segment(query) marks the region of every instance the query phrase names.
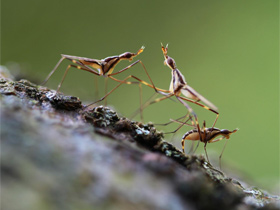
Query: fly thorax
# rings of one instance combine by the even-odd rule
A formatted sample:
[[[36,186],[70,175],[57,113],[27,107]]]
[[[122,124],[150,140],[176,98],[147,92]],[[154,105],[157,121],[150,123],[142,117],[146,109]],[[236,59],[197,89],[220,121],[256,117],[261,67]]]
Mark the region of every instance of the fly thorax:
[[[114,68],[117,64],[120,61],[118,56],[113,56],[115,57],[109,57],[104,59],[103,70],[104,74],[111,74],[113,72]]]
[[[215,138],[220,135],[222,135],[221,131],[219,129],[215,128],[207,128],[206,132],[207,134],[207,141],[209,141]]]
[[[174,93],[177,94],[175,93],[180,92],[181,88],[185,86],[186,84],[185,78],[184,77],[181,72],[177,69],[174,69],[172,72],[172,86],[173,86],[172,88]]]

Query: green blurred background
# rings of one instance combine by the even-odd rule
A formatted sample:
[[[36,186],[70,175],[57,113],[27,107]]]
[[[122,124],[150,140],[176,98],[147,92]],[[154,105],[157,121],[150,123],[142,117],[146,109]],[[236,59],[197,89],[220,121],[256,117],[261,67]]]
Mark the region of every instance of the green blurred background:
[[[175,59],[177,66],[185,76],[189,84],[218,107],[221,115],[215,127],[230,129],[240,128],[238,132],[232,135],[223,156],[222,162],[225,170],[240,169],[239,175],[247,177],[251,184],[276,192],[279,187],[279,0],[238,0],[226,1],[222,0],[154,1],[105,1],[83,0],[79,1],[35,0],[2,0],[1,13],[1,51],[1,64],[9,67],[14,73],[39,83],[42,82],[60,58],[60,54],[76,55],[99,59],[129,51],[134,53],[143,45],[147,48],[138,58],[142,60],[157,87],[168,89],[171,77],[169,68],[164,66],[160,43],[169,43],[169,55]],[[78,96],[84,101],[91,102],[95,100],[94,75],[74,69],[69,72],[61,91],[65,93]],[[124,85],[108,98],[108,103],[125,116],[129,116],[139,108],[139,91],[136,85]],[[185,114],[186,110],[180,103],[169,100],[149,106],[145,111],[144,120],[156,123],[165,123],[171,118],[177,118]],[[193,104],[190,104],[198,115],[201,124],[204,119],[211,126],[216,115]],[[224,142],[224,141],[208,145],[208,151],[211,161],[216,164]],[[51,88],[56,88],[68,63],[66,60],[46,85]],[[144,80],[148,80],[139,64],[126,72],[115,77],[122,79],[131,73]],[[180,138],[189,128],[185,127],[174,137],[166,134],[165,139],[174,143],[180,148]],[[104,78],[100,77],[98,80],[100,97],[104,93]],[[143,95],[146,99],[153,95],[154,91],[144,86]],[[168,132],[179,126],[175,124],[158,128]],[[119,70],[130,63],[124,61],[115,68]],[[117,83],[109,80],[109,88],[114,87]],[[204,154],[202,143],[197,153]],[[140,120],[138,115],[134,120]]]

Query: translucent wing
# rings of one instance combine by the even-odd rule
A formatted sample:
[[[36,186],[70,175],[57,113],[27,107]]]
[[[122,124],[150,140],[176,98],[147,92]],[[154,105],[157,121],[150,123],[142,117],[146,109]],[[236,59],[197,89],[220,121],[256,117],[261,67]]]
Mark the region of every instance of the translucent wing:
[[[192,99],[196,100],[201,101],[207,105],[207,106],[216,111],[219,109],[215,106],[215,105],[205,98],[191,87],[189,85],[185,85],[181,90],[181,93],[185,96]]]

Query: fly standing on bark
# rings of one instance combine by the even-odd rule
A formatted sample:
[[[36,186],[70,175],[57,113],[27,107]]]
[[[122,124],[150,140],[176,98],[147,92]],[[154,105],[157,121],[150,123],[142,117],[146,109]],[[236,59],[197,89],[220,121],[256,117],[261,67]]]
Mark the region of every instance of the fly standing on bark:
[[[190,140],[192,141],[192,145],[190,151],[187,153],[195,153],[198,147],[200,142],[204,143],[204,148],[207,160],[211,165],[206,149],[207,142],[208,143],[212,143],[220,141],[224,139],[225,138],[227,139],[221,153],[219,157],[219,165],[221,170],[221,158],[229,138],[231,134],[239,130],[237,129],[236,129],[232,131],[225,129],[220,129],[215,127],[209,128],[206,127],[206,123],[204,119],[203,127],[201,129],[199,134],[199,132],[197,128],[195,128],[189,131],[184,134],[181,141],[182,147],[182,152],[185,153],[185,142],[186,140]],[[175,119],[169,119],[171,120],[167,123],[161,124],[158,125],[165,126],[175,122],[181,124],[175,131],[164,133],[166,134],[171,133],[175,133],[185,125],[192,127],[196,127],[197,126],[187,123],[191,120],[191,116],[188,114],[184,116],[174,120]],[[193,150],[194,141],[198,141],[198,142],[195,149]],[[220,138],[218,137],[221,136]]]
[[[182,143],[182,149],[184,153],[184,144],[185,140],[198,141],[203,142],[204,144],[204,148],[208,163],[209,162],[210,163],[206,149],[207,142],[208,143],[212,143],[217,142],[224,139],[225,138],[227,139],[221,153],[219,157],[219,165],[221,170],[221,158],[229,138],[231,134],[236,132],[239,129],[236,129],[232,131],[230,131],[226,129],[219,129],[214,127],[210,128],[207,128],[206,125],[205,120],[204,122],[201,131],[198,131],[198,129],[194,129],[187,132],[183,135],[181,143]],[[197,144],[197,145],[194,152],[195,152],[199,144]],[[180,122],[178,123],[183,123],[184,125],[184,122]],[[217,137],[222,136],[219,138]]]
[[[114,73],[113,72],[114,69],[119,62],[125,60],[132,61],[134,57],[135,57],[144,51],[144,46],[142,46],[136,53],[126,52],[122,54],[105,58],[100,60],[96,59],[67,55],[61,54],[62,58],[58,62],[54,68],[49,74],[42,84],[45,84],[50,78],[64,59],[70,60],[73,64],[68,65],[66,69],[62,79],[58,86],[57,90],[58,92],[68,72],[71,67],[86,71],[91,73],[97,76],[104,76],[106,82],[108,77],[109,78],[120,83],[109,92],[106,91],[107,87],[107,81],[105,84],[105,92],[106,92],[105,96],[98,100],[93,103],[89,104],[87,107],[103,100],[114,91],[122,84],[139,84],[140,92],[140,104],[142,107],[142,90],[141,83],[152,88],[157,92],[155,86],[144,65],[140,59],[136,61],[130,65]],[[140,62],[142,66],[151,83],[151,84],[144,81],[133,75],[127,76],[124,80],[120,80],[114,77],[113,76],[125,71],[132,67]],[[130,82],[132,81],[126,81],[130,78],[133,78],[138,81]],[[142,111],[141,109],[141,118],[143,121]]]
[[[167,93],[165,96],[146,103],[143,106],[140,110],[141,111],[148,106],[154,103],[156,103],[164,100],[173,96],[175,96],[178,100],[181,103],[186,107],[191,115],[195,117],[195,121],[194,123],[191,117],[192,123],[193,124],[195,124],[198,130],[199,135],[200,133],[200,129],[197,116],[195,112],[193,110],[186,102],[190,102],[200,106],[207,110],[208,110],[216,114],[216,118],[212,127],[213,129],[219,116],[219,114],[217,111],[217,107],[188,85],[183,75],[176,66],[175,60],[169,56],[167,55],[168,49],[168,45],[165,47],[161,44],[162,51],[164,56],[164,64],[168,66],[171,70],[172,72],[172,77],[170,85],[169,90],[165,90],[157,88],[156,89],[161,91],[162,92]],[[198,102],[200,101],[207,105],[204,105]],[[186,97],[182,97],[181,95],[182,94]]]

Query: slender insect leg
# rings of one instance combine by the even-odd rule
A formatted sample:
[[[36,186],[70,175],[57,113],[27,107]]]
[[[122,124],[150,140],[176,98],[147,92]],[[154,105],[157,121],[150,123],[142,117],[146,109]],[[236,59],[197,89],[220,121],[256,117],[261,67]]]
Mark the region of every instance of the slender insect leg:
[[[54,68],[49,74],[42,84],[45,84],[49,79],[52,75],[57,69],[61,62],[65,59],[67,59],[76,64],[78,65],[68,65],[66,69],[62,79],[58,86],[57,90],[58,92],[67,74],[70,67],[72,67],[83,70],[87,71],[94,74],[98,76],[100,76],[100,74],[93,69],[86,66],[82,63],[73,59],[68,58],[70,57],[63,56],[59,61]]]
[[[108,92],[108,77],[105,77],[105,96]],[[107,98],[105,98],[104,103],[105,106],[107,106]]]
[[[197,127],[194,124],[192,117],[189,113],[189,111],[186,115],[175,120],[172,120],[172,118],[170,123],[174,122],[180,123],[181,125],[175,130],[174,131],[165,133],[166,134],[170,133],[174,133],[173,137],[171,138],[173,138],[176,132],[184,125],[192,126],[193,127]],[[181,141],[182,147],[183,154],[186,151],[184,150],[185,144],[185,139],[182,139]],[[179,121],[179,119],[186,118],[188,116],[190,117],[184,122]],[[192,141],[192,143],[190,151],[189,150],[188,154],[192,151],[194,143],[194,141]],[[187,123],[190,119],[192,124],[191,125]],[[165,123],[168,124],[169,124],[169,123]]]
[[[182,100],[183,98],[179,96],[176,96],[177,99],[188,109],[190,113],[194,116],[195,120],[196,127],[197,127],[200,138],[201,140],[201,136],[200,127],[198,121],[197,115],[196,114],[190,106]]]
[[[179,118],[175,120],[171,119],[170,123],[175,122],[181,124],[180,126],[173,131],[164,133],[165,134],[175,133],[185,125],[192,126],[194,126],[187,123],[189,120],[192,120],[191,116],[189,116],[189,113],[185,115],[184,116]],[[178,120],[181,119],[184,118],[185,122],[182,122]],[[187,118],[188,115],[189,117],[186,121],[185,118]]]
[[[108,74],[108,77],[113,78],[113,77],[111,76],[116,75],[122,72],[127,70],[138,63],[141,63],[142,66],[151,83],[151,84],[148,83],[144,81],[137,78],[137,80],[141,82],[143,84],[152,88],[157,92],[159,91],[169,93],[169,91],[163,89],[157,88],[155,86],[149,74],[141,60],[138,60],[136,61],[130,65],[119,71],[111,74]],[[118,81],[121,82],[119,79]],[[117,81],[117,79],[115,80]]]
[[[80,66],[76,66],[71,64],[72,65],[68,65],[66,69],[62,79],[58,86],[57,91],[58,93],[59,91],[59,90],[68,72],[68,70],[72,67],[77,68]]]
[[[133,75],[131,75],[127,76],[124,80],[119,80],[111,76],[108,77],[111,78],[111,79],[116,81],[120,83],[116,86],[104,96],[100,99],[90,104],[85,107],[86,108],[94,104],[104,100],[106,98],[113,92],[123,84],[137,84],[141,83],[145,85],[147,84],[146,82]],[[126,81],[131,78],[132,78],[133,78],[137,80],[139,82]]]
[[[198,102],[184,97],[179,96],[175,96],[178,98],[182,99],[182,100],[190,102],[200,106],[207,110],[208,110],[216,114],[217,115],[215,120],[212,126],[212,130],[213,129],[218,119],[219,115],[220,114],[216,111]]]
[[[96,77],[94,77],[94,81],[95,93],[95,99],[100,98],[98,97],[99,95],[99,91],[98,82],[98,78]]]
[[[219,113],[217,112],[213,112],[217,114],[215,115],[217,115],[215,120],[212,126],[211,131],[212,131],[218,119],[219,115]],[[211,111],[211,110],[210,109],[210,111]],[[214,110],[213,109],[213,111],[214,111]]]
[[[221,153],[219,157],[219,164],[221,170],[221,158],[225,149],[227,143],[229,139],[227,139],[225,143]],[[221,140],[225,137],[223,137],[219,140]]]
[[[174,120],[172,119],[170,119],[170,121],[166,123],[162,123],[156,124],[156,123],[153,125],[166,126],[174,122],[176,122],[181,124],[184,122],[178,121],[186,117],[186,116],[189,114],[185,115],[181,117]],[[187,125],[189,125],[188,123]]]
[[[138,109],[134,112],[133,113],[130,117],[130,119],[134,118],[134,117],[146,108],[150,105],[154,103],[156,103],[162,100],[160,99],[155,99],[157,96],[157,94],[161,94],[165,96],[161,99],[164,100],[167,95],[165,94],[155,92],[149,99],[147,99],[145,103],[141,106],[140,105],[140,109]],[[174,95],[168,95],[168,99],[169,98]]]
[[[111,76],[108,77],[118,82],[120,82],[120,84],[116,86],[113,90],[110,91],[110,93],[112,92],[122,84],[134,84],[140,82],[141,83],[149,87],[154,87],[152,86],[146,82],[133,75],[129,75],[128,77],[123,80],[119,80]],[[158,98],[150,102],[151,101],[146,102],[145,104],[140,107],[140,111],[142,111],[147,107],[152,104],[159,102],[168,98],[172,97],[175,94],[170,94],[166,95],[160,92],[156,92],[165,96],[161,98]],[[138,81],[138,82],[127,82],[126,80],[130,78],[133,78]],[[158,89],[158,88],[156,89],[161,91],[163,89]],[[133,117],[138,113],[134,114],[133,115],[132,117]],[[168,92],[170,91],[165,91],[165,90],[163,91]],[[107,95],[108,96],[103,96],[105,97],[109,96]],[[102,100],[104,99],[99,99]]]
[[[164,100],[169,98],[173,96],[175,94],[170,94],[168,95],[167,95],[161,98],[158,98],[150,102],[148,102],[143,105],[143,109],[144,109],[150,105],[155,104],[153,103],[157,103]]]
[[[184,137],[181,141],[182,148],[182,152],[185,153],[185,149],[184,151],[185,145],[184,144],[185,140]]]
[[[46,78],[42,83],[41,85],[44,85],[49,79],[56,70],[60,64],[65,58],[66,57],[62,57],[58,62],[54,68],[49,74]]]
[[[193,122],[192,123],[192,125],[191,125],[187,123],[190,119],[192,121],[192,118],[190,114],[189,116],[189,111],[185,116],[181,117],[176,120],[172,120],[171,118],[171,122],[175,122],[181,124],[178,128],[173,131],[165,133],[166,134],[173,133],[172,137],[171,139],[173,140],[177,131],[183,127],[183,125],[193,126]],[[182,145],[182,149],[183,153],[185,153],[184,149],[185,145],[184,143],[185,139],[182,139],[181,143]],[[178,121],[178,119],[181,119],[184,118],[184,122]],[[186,121],[187,116],[188,118]]]
[[[127,70],[138,63],[142,63],[141,64],[152,85],[144,81],[133,75],[128,76],[132,78],[133,78],[143,84],[149,87],[154,89],[156,92],[157,93],[166,92],[166,93],[170,91],[168,91],[163,89],[157,88],[155,86],[143,63],[139,60],[138,60],[133,63],[125,68],[115,73],[109,74],[108,73],[108,77],[120,83],[130,84],[134,84],[132,82],[128,82],[125,80],[120,80],[113,77],[112,76],[112,75],[116,75],[122,72]],[[142,108],[142,86],[138,88],[141,88],[140,99],[141,103],[140,108],[141,120],[143,120],[143,109],[145,108]],[[107,97],[106,95],[105,97]]]
[[[221,153],[219,157],[219,164],[221,170],[221,158],[225,149],[226,145],[228,141],[228,138],[225,143]],[[212,143],[217,142],[224,139],[225,138],[227,137],[222,136],[224,137],[221,137],[217,139],[210,140],[209,143]]]
[[[171,140],[173,140],[177,131],[179,130],[185,125],[192,126],[186,122],[190,121],[188,120],[192,120],[190,114],[189,116],[189,112],[184,116],[183,117],[184,119],[183,120],[183,122],[177,120],[173,120],[171,119],[172,122],[180,123],[181,124],[178,128],[173,131],[165,133],[166,134],[174,133],[173,134],[171,138]],[[181,119],[182,117],[180,117],[180,118],[177,119]],[[183,144],[182,147],[183,148],[184,148]],[[187,116],[188,118],[186,121]],[[184,150],[183,151],[184,153]]]
[[[204,119],[203,126],[203,133],[204,134],[200,135],[200,141],[204,142],[202,141],[205,140],[205,143],[204,148],[208,163],[209,162],[210,163],[208,155],[206,148],[207,142],[207,136],[206,127],[206,123]],[[210,134],[211,136],[211,131]]]
[[[204,119],[203,124],[203,135],[201,135],[201,139],[200,139],[203,143],[203,140],[207,140],[208,138],[208,132],[206,132],[206,122]],[[212,130],[211,130],[209,135],[211,135]]]
[[[142,85],[143,84],[139,83],[139,87],[140,101],[140,116],[141,122],[144,122],[143,113],[143,111],[141,107],[142,107],[143,100],[142,97]]]
[[[206,148],[207,142],[205,142],[204,147],[205,152],[207,159],[208,163],[210,163],[207,152]]]
[[[58,86],[57,91],[58,92],[62,84],[63,83],[66,76],[70,68],[72,67],[83,70],[87,71],[91,73],[93,73],[99,76],[100,76],[100,75],[96,73],[96,72],[89,68],[85,66],[85,67],[73,65],[74,64],[69,64],[71,65],[68,65],[66,69],[62,79]],[[78,61],[72,60],[71,60],[72,62],[77,64],[80,65],[84,65]]]
[[[185,119],[188,115],[190,117],[184,122],[178,121],[178,118],[177,120],[173,120],[171,121],[179,123],[181,124],[175,131],[171,132],[168,133],[174,133],[178,131],[183,125],[189,125],[187,126],[197,127],[194,124],[192,117],[189,113],[188,111],[188,114],[184,116],[179,118],[180,119],[184,117]],[[183,153],[185,153],[185,141],[186,141],[184,138],[181,140],[182,148]],[[192,141],[192,144],[190,149],[188,153],[189,155],[190,153],[193,149],[194,141]],[[192,124],[191,125],[187,123],[190,119]]]

